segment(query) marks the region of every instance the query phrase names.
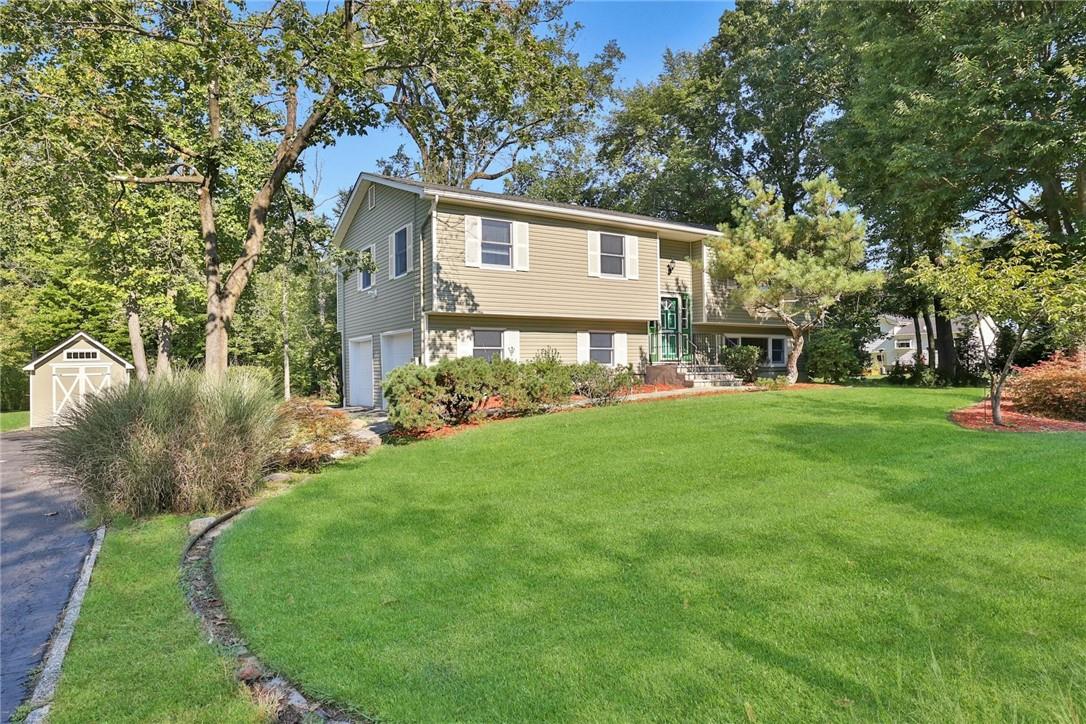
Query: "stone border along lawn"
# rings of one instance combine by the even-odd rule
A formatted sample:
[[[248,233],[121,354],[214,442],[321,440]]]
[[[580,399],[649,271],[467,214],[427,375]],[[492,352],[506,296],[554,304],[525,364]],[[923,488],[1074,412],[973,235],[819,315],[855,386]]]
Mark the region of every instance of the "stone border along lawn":
[[[285,724],[300,722],[370,722],[364,717],[354,716],[329,704],[308,698],[293,684],[267,667],[247,647],[229,616],[214,578],[211,561],[212,550],[216,539],[240,517],[252,511],[253,507],[237,508],[215,519],[200,519],[192,523],[202,529],[189,541],[182,558],[181,573],[190,606],[200,620],[205,633],[236,660],[236,678],[247,686],[255,699],[274,711],[275,721]]]
[[[238,521],[214,549],[215,574],[232,616],[255,651],[308,690],[377,717],[404,721],[647,718],[788,721],[841,718],[926,721],[1029,719],[1077,721],[1083,718],[1086,628],[1081,592],[1086,586],[1085,545],[1086,437],[1073,433],[1038,436],[991,436],[960,429],[946,419],[948,411],[979,398],[979,391],[882,388],[690,398],[651,405],[625,405],[474,428],[452,437],[385,450],[358,463],[335,466]],[[619,468],[599,456],[600,448],[626,458]]]

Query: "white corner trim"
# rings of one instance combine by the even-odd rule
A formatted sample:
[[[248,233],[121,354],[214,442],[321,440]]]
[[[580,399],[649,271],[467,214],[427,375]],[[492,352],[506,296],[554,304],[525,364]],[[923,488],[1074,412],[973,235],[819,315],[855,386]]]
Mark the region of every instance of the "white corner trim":
[[[49,648],[41,675],[30,699],[30,706],[34,709],[27,718],[27,722],[45,722],[60,676],[62,664],[66,655],[90,580],[92,571],[99,553],[105,532],[105,526],[101,526],[96,530],[94,540],[90,550],[85,557],[80,576],[75,585],[67,603],[60,627]]]

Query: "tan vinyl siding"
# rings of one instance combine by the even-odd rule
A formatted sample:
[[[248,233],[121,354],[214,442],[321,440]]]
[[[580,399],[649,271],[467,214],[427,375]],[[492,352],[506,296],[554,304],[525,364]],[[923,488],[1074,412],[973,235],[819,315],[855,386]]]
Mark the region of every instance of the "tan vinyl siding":
[[[577,331],[623,332],[627,334],[627,361],[637,369],[648,362],[648,337],[645,323],[637,321],[615,320],[587,320],[501,316],[465,315],[434,315],[428,317],[428,344],[431,360],[436,361],[444,357],[455,357],[457,353],[457,331],[476,328],[514,330],[520,331],[520,362],[530,361],[542,351],[549,348],[557,350],[564,363],[577,363]]]
[[[657,241],[655,236],[638,236],[638,280],[589,277],[588,272],[588,230],[633,234],[619,226],[588,224],[573,220],[561,220],[439,204],[437,222],[438,254],[436,311],[510,315],[549,315],[565,317],[650,320],[658,315],[656,268],[657,264]],[[464,263],[464,214],[529,222],[529,271],[520,271],[467,267]]]
[[[693,284],[694,270],[690,258],[692,245],[685,242],[660,239],[660,260],[659,269],[661,294],[690,294],[695,302]],[[672,272],[668,274],[668,266],[674,264]]]
[[[378,270],[373,275],[373,285],[367,291],[359,291],[357,273],[353,272],[340,280],[342,293],[339,324],[342,332],[343,358],[347,369],[349,339],[373,335],[374,401],[380,400],[381,355],[380,334],[384,332],[413,329],[413,355],[419,359],[422,349],[421,321],[422,313],[421,278],[430,272],[429,247],[421,243],[429,228],[430,202],[413,194],[377,184],[375,208],[367,210],[365,202],[361,205],[346,231],[342,246],[347,249],[361,250],[373,245]],[[411,267],[406,275],[393,279],[389,279],[389,249],[388,236],[408,223],[412,223],[412,256]],[[349,374],[344,373],[344,399],[349,399],[350,381]]]
[[[700,304],[695,305],[694,323],[758,326],[783,326],[781,322],[775,318],[767,319],[759,319],[751,316],[733,297],[728,285],[721,281],[712,279],[704,268],[695,274],[700,277],[697,285]],[[692,244],[693,254],[702,259],[702,242]]]

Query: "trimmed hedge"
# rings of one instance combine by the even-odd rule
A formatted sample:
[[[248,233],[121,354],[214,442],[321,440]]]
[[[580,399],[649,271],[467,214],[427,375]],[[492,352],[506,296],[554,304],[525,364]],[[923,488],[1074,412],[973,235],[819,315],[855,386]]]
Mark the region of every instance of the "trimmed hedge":
[[[386,381],[383,389],[389,412],[389,422],[399,430],[415,433],[477,421],[491,412],[522,415],[535,414],[568,402],[572,394],[582,395],[593,404],[609,404],[625,397],[636,382],[636,375],[628,368],[608,368],[595,363],[564,365],[554,351],[546,350],[530,363],[520,363],[499,359],[490,362],[479,358],[444,359],[431,367],[407,365],[395,369]]]

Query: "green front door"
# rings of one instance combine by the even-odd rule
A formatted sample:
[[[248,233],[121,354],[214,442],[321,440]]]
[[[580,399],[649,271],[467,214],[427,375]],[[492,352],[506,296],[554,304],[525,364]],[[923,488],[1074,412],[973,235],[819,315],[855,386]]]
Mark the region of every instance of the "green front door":
[[[660,305],[659,356],[660,361],[677,361],[679,357],[679,328],[680,324],[679,301],[677,297],[661,297]]]

